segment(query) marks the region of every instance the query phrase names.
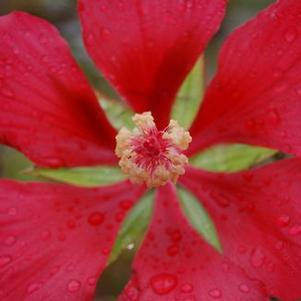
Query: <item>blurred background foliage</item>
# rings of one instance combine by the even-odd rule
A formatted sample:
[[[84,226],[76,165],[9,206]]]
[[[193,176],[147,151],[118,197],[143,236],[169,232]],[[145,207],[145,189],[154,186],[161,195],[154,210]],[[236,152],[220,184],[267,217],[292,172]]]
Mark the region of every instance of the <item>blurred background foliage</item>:
[[[0,15],[4,15],[15,10],[22,10],[44,18],[57,26],[63,35],[68,41],[77,60],[96,89],[111,97],[119,98],[96,69],[86,53],[82,44],[80,28],[77,16],[76,7],[76,0],[0,0]],[[216,36],[206,51],[205,61],[206,67],[206,82],[208,82],[213,75],[216,68],[216,60],[219,49],[224,39],[233,29],[253,16],[259,11],[274,1],[270,0],[229,0],[230,3],[226,18],[220,31]],[[108,301],[115,300],[130,275],[130,265],[134,251],[129,248],[119,258],[119,259],[109,266],[103,275],[97,290],[96,300]],[[0,146],[0,176],[5,177],[26,180],[31,178],[21,171],[31,166],[31,162],[15,151],[7,147]]]

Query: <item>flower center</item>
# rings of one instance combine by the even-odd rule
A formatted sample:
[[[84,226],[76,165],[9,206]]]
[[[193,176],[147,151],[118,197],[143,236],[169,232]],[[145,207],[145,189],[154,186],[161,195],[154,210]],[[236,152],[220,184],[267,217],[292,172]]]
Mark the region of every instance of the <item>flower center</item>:
[[[187,149],[189,144],[192,140],[189,132],[180,127],[176,121],[171,120],[167,128],[161,131],[157,129],[152,116],[150,112],[146,112],[142,114],[136,114],[133,118],[136,127],[131,131],[123,127],[115,138],[117,143],[115,153],[120,159],[119,164],[124,173],[128,175],[130,180],[134,183],[145,183],[149,187],[158,187],[164,185],[170,180],[176,183],[179,176],[185,174],[185,166],[188,162],[187,157],[182,152]]]

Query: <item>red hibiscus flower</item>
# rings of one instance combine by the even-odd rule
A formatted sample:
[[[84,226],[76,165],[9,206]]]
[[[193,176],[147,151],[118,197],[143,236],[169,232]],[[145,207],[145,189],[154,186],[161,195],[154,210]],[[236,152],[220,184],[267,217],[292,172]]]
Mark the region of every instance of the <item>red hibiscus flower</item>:
[[[22,183],[6,180],[0,181],[0,299],[4,301],[38,300],[91,300],[97,279],[105,267],[123,216],[145,191],[144,182],[151,187],[159,186],[151,225],[134,262],[132,278],[122,294],[120,300],[196,301],[200,300],[253,301],[269,300],[274,296],[286,301],[294,301],[301,297],[301,185],[301,160],[293,158],[250,171],[232,174],[214,174],[188,166],[186,158],[214,144],[236,142],[265,146],[298,156],[301,152],[301,84],[299,78],[301,70],[301,2],[297,0],[280,0],[230,36],[221,50],[218,72],[208,89],[204,102],[190,130],[192,141],[188,149],[190,135],[175,122],[169,122],[170,111],[179,87],[221,22],[227,0],[156,0],[152,1],[126,0],[79,0],[79,10],[86,47],[97,65],[131,107],[139,114],[135,116],[136,128],[132,131],[124,129],[117,133],[107,120],[84,76],[72,57],[67,45],[53,26],[38,18],[22,13],[16,13],[0,18],[0,141],[21,151],[40,167],[65,167],[118,164],[131,180],[100,188],[80,188],[62,184]],[[223,249],[220,254],[189,225],[180,209],[174,183],[179,179],[178,183],[185,187],[202,202],[215,222]],[[115,154],[115,139],[117,135],[117,145]]]

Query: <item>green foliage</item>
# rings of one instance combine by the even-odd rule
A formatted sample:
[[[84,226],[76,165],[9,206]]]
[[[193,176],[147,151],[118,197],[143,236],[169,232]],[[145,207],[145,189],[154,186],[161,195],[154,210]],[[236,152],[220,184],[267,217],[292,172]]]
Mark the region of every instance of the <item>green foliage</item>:
[[[247,169],[252,166],[257,164],[266,159],[274,155],[276,152],[275,150],[247,145],[239,144],[230,144],[228,145],[218,145],[214,146],[195,156],[190,159],[190,163],[194,166],[207,170],[215,172],[235,172]]]
[[[128,247],[133,247],[140,243],[143,237],[149,223],[153,207],[154,192],[150,191],[144,195],[144,196],[130,212],[123,223],[112,251],[110,257],[110,263],[116,260],[123,250]]]
[[[202,100],[203,93],[204,89],[204,83],[203,60],[201,57],[197,62],[192,70],[186,79],[177,95],[176,101],[172,109],[171,118],[178,121],[180,125],[188,129],[189,128],[197,113]]]
[[[40,168],[34,168],[33,170],[26,172],[32,175],[37,176],[56,181],[75,185],[85,187],[94,187],[106,185],[118,182],[124,180],[126,177],[122,172],[119,167],[103,166],[99,166],[97,167],[91,167],[65,168],[54,169]]]
[[[177,190],[182,207],[185,214],[193,228],[211,245],[220,252],[222,251],[222,247],[214,224],[209,215],[201,204],[201,202],[196,199],[191,193],[186,190],[182,188],[178,188]]]

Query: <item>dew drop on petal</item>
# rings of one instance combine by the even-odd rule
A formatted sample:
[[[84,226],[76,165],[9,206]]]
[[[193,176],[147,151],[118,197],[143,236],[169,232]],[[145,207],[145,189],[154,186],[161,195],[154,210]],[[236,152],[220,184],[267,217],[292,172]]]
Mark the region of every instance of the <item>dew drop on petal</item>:
[[[110,249],[106,248],[103,248],[102,251],[103,255],[105,255],[106,256],[110,254]]]
[[[88,223],[93,226],[98,226],[103,223],[104,219],[104,214],[99,212],[94,212],[90,214],[88,218]]]
[[[10,246],[14,245],[16,243],[17,239],[15,236],[11,235],[12,236],[8,236],[4,241],[5,245]]]
[[[296,92],[298,96],[300,96],[301,98],[301,87],[300,87],[298,88],[297,88]]]
[[[132,207],[133,203],[131,200],[125,200],[121,202],[120,203],[119,205],[121,209],[126,210],[130,209]]]
[[[12,207],[8,209],[8,214],[11,216],[15,216],[17,213],[17,209],[13,207]]]
[[[139,292],[137,288],[133,286],[130,286],[125,289],[125,293],[127,297],[130,301],[137,301],[139,297]]]
[[[249,287],[245,284],[241,284],[240,283],[239,290],[244,293],[248,293],[250,291]]]
[[[289,43],[292,43],[297,37],[297,35],[295,31],[291,30],[292,31],[288,31],[286,32],[284,38],[285,36],[285,40]]]
[[[51,238],[51,232],[46,230],[47,231],[43,231],[40,236],[41,240],[45,240],[43,241],[48,240]]]
[[[301,234],[301,225],[294,225],[294,226],[290,228],[289,233],[289,234],[294,236],[297,235]]]
[[[48,164],[46,165],[49,165],[49,167],[53,167],[54,168],[59,167],[63,165],[64,165],[64,163],[61,159],[52,157],[46,157],[45,159],[44,157],[44,161]]]
[[[151,278],[151,281],[150,279],[151,286],[154,292],[159,295],[164,295],[170,293],[177,285],[177,279],[174,275],[166,273],[161,273],[163,274],[159,274]]]
[[[14,96],[14,94],[11,90],[4,88],[2,90],[1,88],[2,95],[8,98],[13,98]]]
[[[221,298],[222,296],[222,292],[218,289],[213,289],[209,291],[209,294],[212,298],[217,299]]]
[[[78,291],[79,291],[79,290],[81,287],[81,283],[77,280],[72,280],[68,283],[67,287],[68,291],[72,293],[74,293]]]
[[[87,279],[87,283],[91,286],[95,286],[97,282],[97,278],[95,277],[90,277]]]
[[[183,284],[181,287],[181,291],[184,293],[191,293],[193,290],[193,286],[191,284],[187,283]]]
[[[267,116],[267,120],[270,125],[278,125],[280,123],[281,119],[279,114],[277,110],[276,109],[272,109],[268,112]]]
[[[287,215],[281,215],[280,217],[279,215],[277,222],[280,227],[285,227],[289,225],[290,221],[290,217]]]
[[[179,247],[177,245],[173,244],[174,245],[170,245],[167,249],[167,254],[172,257],[173,256],[177,255],[179,251]]]
[[[12,257],[8,255],[1,255],[0,258],[0,267],[3,267],[10,263],[12,261]]]
[[[27,288],[27,293],[30,294],[31,294],[40,289],[41,289],[42,285],[39,283],[34,283],[30,284]]]
[[[251,256],[251,263],[254,267],[258,268],[262,266],[264,262],[265,258],[264,254],[258,249],[254,250],[254,251]]]

